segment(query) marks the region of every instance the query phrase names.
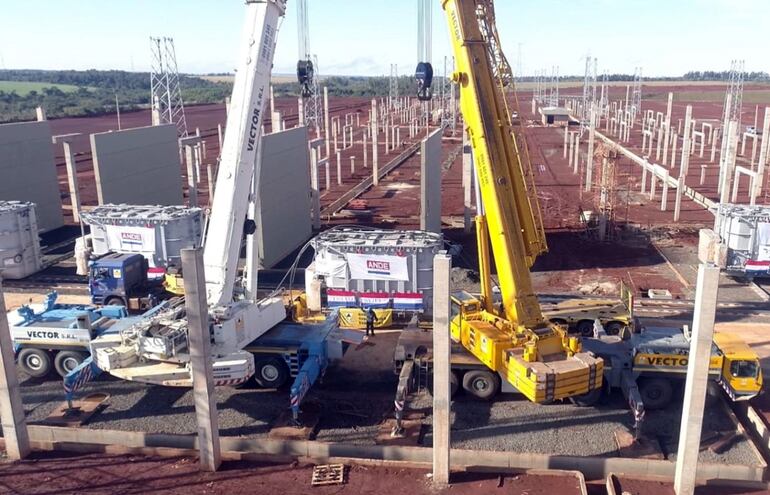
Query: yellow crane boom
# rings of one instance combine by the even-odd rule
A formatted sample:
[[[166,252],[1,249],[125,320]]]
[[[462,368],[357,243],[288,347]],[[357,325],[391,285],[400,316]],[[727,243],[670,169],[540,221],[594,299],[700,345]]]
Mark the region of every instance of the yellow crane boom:
[[[460,88],[461,110],[470,140],[484,212],[476,218],[482,288],[481,302],[465,293],[452,298],[459,311],[452,324],[453,337],[492,370],[497,372],[533,401],[541,402],[589,393],[602,387],[603,360],[582,351],[579,339],[568,336],[564,330],[545,321],[528,272],[537,256],[547,249],[535,197],[527,183],[528,175],[520,158],[504,93],[504,86],[513,82],[497,37],[492,0],[441,0],[448,23],[457,69],[453,77]],[[490,243],[502,297],[502,308],[496,309],[492,304],[489,248]]]

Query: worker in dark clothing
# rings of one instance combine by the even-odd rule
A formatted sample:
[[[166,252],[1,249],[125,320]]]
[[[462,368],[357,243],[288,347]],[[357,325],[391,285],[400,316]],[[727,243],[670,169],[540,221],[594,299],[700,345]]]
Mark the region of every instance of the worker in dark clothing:
[[[370,336],[369,335],[371,331],[371,336],[374,336],[374,326],[377,321],[377,317],[375,312],[373,308],[369,307],[366,313],[366,336]]]

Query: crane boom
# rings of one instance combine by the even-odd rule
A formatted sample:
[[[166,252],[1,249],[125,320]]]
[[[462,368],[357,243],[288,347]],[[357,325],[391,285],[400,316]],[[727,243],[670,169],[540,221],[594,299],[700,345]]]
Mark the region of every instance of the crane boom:
[[[227,130],[223,144],[215,191],[204,249],[207,299],[210,306],[227,304],[232,301],[241,245],[258,151],[261,144],[262,129],[265,103],[269,96],[269,87],[279,19],[285,14],[286,0],[247,0],[246,16],[227,124]]]
[[[568,335],[565,330],[545,321],[529,272],[536,257],[547,249],[529,171],[521,161],[504,92],[505,86],[513,83],[509,66],[502,52],[495,25],[492,0],[441,0],[447,19],[457,68],[453,78],[460,88],[462,113],[470,140],[483,211],[476,218],[482,292],[481,301],[466,293],[453,294],[453,304],[460,306],[451,326],[452,337],[489,368],[498,373],[532,401],[541,402],[593,393],[601,388],[603,361],[589,353],[582,352],[579,339]],[[503,306],[499,310],[492,304],[489,244],[495,261]]]

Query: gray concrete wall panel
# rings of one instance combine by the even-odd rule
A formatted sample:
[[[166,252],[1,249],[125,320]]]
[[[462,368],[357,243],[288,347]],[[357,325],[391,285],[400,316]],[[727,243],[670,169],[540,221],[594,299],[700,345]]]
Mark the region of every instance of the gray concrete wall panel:
[[[28,122],[0,125],[0,200],[8,200],[29,201],[35,203],[38,223],[41,230],[52,230],[63,225],[62,203],[52,146],[52,134],[49,122]]]
[[[262,144],[262,167],[260,179],[260,190],[258,206],[258,236],[260,265],[264,268],[270,268],[308,240],[312,234],[309,156],[306,127],[301,127],[264,136]]]
[[[164,125],[131,129],[122,131],[92,134],[91,143],[99,204],[174,205],[183,205],[181,164],[175,125]]]
[[[442,172],[441,168],[442,148],[442,130],[436,130],[422,142],[421,149],[421,194],[420,229],[436,233],[441,233],[441,186]]]

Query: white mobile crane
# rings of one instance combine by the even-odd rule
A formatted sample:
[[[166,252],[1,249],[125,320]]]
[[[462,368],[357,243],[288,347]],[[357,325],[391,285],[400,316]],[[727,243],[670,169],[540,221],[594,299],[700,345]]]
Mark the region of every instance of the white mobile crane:
[[[259,385],[278,388],[292,376],[296,377],[291,393],[291,405],[296,417],[301,399],[315,380],[323,374],[329,360],[342,357],[343,341],[357,341],[338,329],[335,317],[324,324],[301,326],[285,322],[286,311],[282,297],[273,295],[260,300],[257,295],[257,263],[252,241],[249,245],[243,288],[237,285],[239,255],[244,235],[251,236],[255,230],[253,215],[259,183],[261,161],[260,152],[265,104],[269,97],[269,89],[278,24],[286,9],[286,0],[246,0],[246,18],[212,207],[204,247],[204,261],[214,379],[215,385],[239,385],[254,376]],[[89,377],[104,371],[122,379],[167,386],[188,386],[192,385],[185,307],[182,297],[165,302],[141,316],[118,321],[91,342],[92,358],[65,377],[65,389],[70,396]]]

